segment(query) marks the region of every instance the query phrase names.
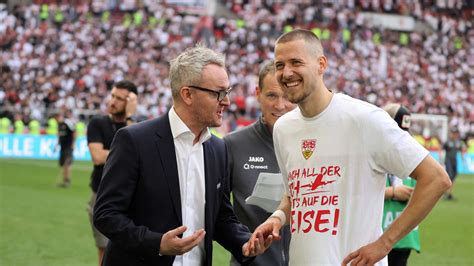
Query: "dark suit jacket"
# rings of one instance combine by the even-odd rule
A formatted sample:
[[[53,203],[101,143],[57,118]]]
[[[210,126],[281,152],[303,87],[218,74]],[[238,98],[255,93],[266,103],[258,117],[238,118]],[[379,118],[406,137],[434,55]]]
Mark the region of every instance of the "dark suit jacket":
[[[175,150],[168,114],[161,117],[120,129],[114,138],[104,171],[98,194],[94,215],[94,225],[111,240],[106,250],[103,265],[172,265],[175,256],[159,256],[159,248],[163,234],[182,225],[180,190]],[[206,191],[205,200],[205,250],[206,254],[205,265],[212,265],[212,239],[216,241],[242,261],[242,245],[251,237],[247,227],[239,223],[233,212],[229,199],[229,186],[226,149],[222,140],[213,136],[204,144],[205,184]]]

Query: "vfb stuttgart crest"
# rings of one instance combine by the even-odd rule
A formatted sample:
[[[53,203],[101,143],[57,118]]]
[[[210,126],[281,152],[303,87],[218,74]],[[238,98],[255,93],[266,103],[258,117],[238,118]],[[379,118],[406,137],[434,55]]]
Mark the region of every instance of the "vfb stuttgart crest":
[[[310,158],[313,153],[313,152],[315,149],[316,143],[316,139],[309,139],[307,140],[302,140],[302,144],[301,148],[302,152],[303,155],[306,160]]]

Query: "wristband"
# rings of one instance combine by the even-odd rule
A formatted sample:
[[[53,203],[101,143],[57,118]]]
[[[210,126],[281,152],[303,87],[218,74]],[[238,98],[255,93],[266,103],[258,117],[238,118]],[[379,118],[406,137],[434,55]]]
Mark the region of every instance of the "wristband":
[[[279,210],[277,210],[269,217],[274,217],[279,219],[282,226],[285,225],[286,221],[286,217],[285,213],[281,210],[277,209]]]

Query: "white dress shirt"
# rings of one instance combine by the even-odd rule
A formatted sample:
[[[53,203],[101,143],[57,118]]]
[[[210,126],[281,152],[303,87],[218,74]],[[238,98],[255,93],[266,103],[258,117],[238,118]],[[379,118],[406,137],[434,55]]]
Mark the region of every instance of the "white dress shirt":
[[[205,177],[204,164],[203,143],[211,137],[211,135],[208,129],[203,130],[197,143],[193,144],[195,136],[180,118],[172,107],[169,112],[169,119],[175,147],[180,189],[182,216],[183,225],[187,226],[187,231],[182,235],[185,237],[192,235],[194,232],[205,227]],[[195,266],[202,265],[206,256],[204,246],[204,240],[201,243],[185,254],[176,257],[173,266]]]

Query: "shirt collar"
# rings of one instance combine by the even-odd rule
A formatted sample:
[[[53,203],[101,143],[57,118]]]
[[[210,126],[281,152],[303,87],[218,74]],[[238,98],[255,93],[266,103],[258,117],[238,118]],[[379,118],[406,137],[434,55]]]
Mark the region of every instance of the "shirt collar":
[[[258,129],[264,136],[266,138],[272,139],[272,131],[271,133],[267,125],[264,120],[263,115],[261,115],[258,120],[257,124]]]
[[[181,135],[186,133],[192,135],[193,139],[195,138],[195,135],[181,119],[175,111],[173,106],[172,106],[169,112],[169,116],[171,131],[174,139],[178,138]],[[201,133],[199,142],[202,143],[206,141],[211,138],[211,134],[209,130],[210,129],[206,127]]]

